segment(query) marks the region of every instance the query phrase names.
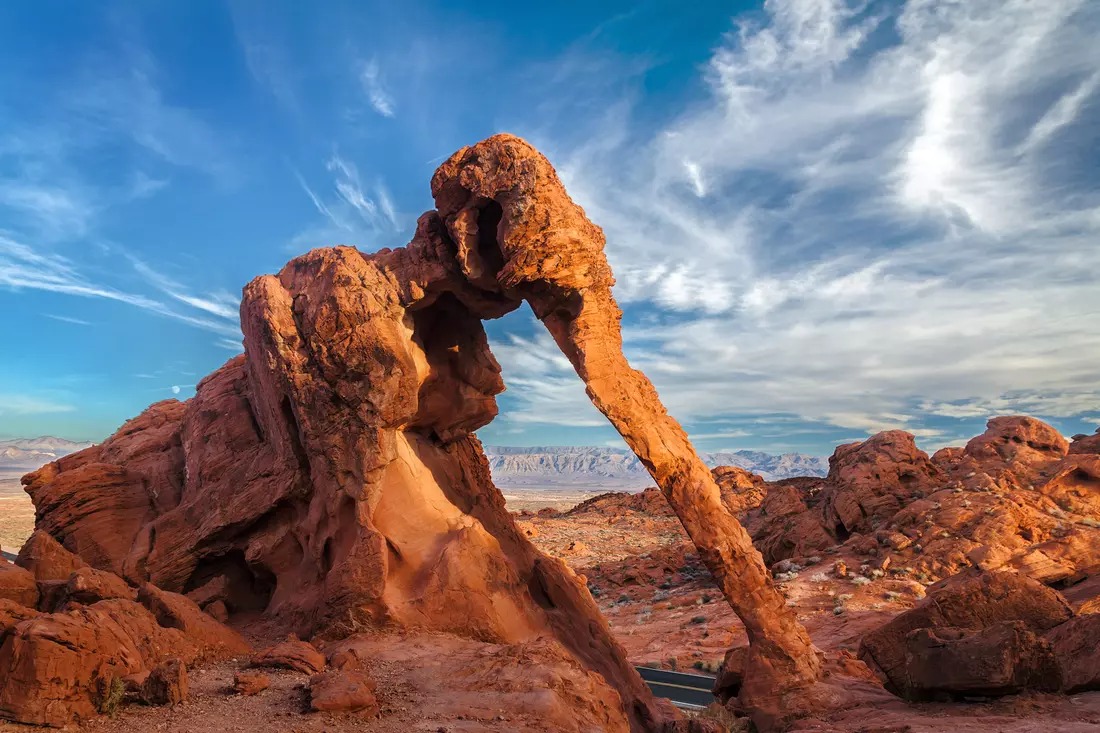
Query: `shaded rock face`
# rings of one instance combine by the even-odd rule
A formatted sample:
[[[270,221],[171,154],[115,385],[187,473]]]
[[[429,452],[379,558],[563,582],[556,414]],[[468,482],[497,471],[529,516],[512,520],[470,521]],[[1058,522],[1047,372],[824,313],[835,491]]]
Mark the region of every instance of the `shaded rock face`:
[[[78,595],[66,601],[70,608],[67,612],[46,613],[0,605],[0,668],[6,671],[0,678],[0,718],[26,723],[59,727],[94,717],[104,693],[114,680],[144,678],[151,686],[142,692],[162,704],[180,701],[187,693],[186,664],[198,661],[222,659],[248,652],[248,645],[238,634],[210,619],[191,618],[186,630],[166,624],[149,606],[156,608],[150,595],[139,595],[143,603],[124,598],[112,598],[81,606],[78,599],[90,596]],[[176,605],[188,599],[159,591],[160,605]],[[99,588],[126,586],[120,578],[99,578]],[[74,571],[73,578],[85,577],[86,567]]]
[[[1000,696],[1030,689],[1055,693],[1061,688],[1061,674],[1052,647],[1020,622],[1002,622],[978,631],[946,628],[913,630],[906,638],[905,676],[907,697],[911,699],[933,699],[941,694],[950,697],[975,696]]]
[[[1074,613],[1060,594],[1036,581],[1013,572],[976,574],[957,578],[930,593],[920,605],[899,615],[883,626],[863,636],[858,656],[881,677],[889,689],[907,697],[920,699],[938,691],[956,691],[962,693],[984,689],[986,694],[1011,692],[1044,675],[1034,670],[1049,670],[1052,657],[1033,638],[1069,620]],[[1018,651],[985,663],[982,659],[991,655],[997,645],[1003,643],[1005,648]],[[937,683],[937,665],[953,664],[957,678],[949,678],[942,669]],[[1016,622],[1020,626],[984,633],[1005,622]],[[922,630],[931,632],[923,635],[914,633]]]
[[[503,382],[480,322],[504,315],[527,301],[586,383],[591,397],[648,467],[753,639],[752,676],[761,699],[773,696],[778,685],[816,679],[819,664],[808,637],[775,589],[749,537],[723,505],[718,486],[645,377],[626,363],[602,233],[570,199],[547,160],[517,137],[498,136],[454,154],[432,177],[437,210],[421,216],[415,236],[405,248],[366,255],[347,247],[315,250],[245,287],[240,311],[246,351],[200,382],[193,400],[156,403],[101,445],[64,457],[23,479],[36,507],[38,526],[97,569],[113,571],[141,589],[159,621],[176,627],[180,602],[160,603],[152,588],[186,594],[231,613],[262,611],[291,631],[335,637],[366,627],[416,628],[457,633],[483,641],[522,644],[548,633],[586,668],[601,675],[620,696],[616,707],[635,730],[656,730],[677,717],[656,704],[618,646],[583,584],[563,563],[540,555],[517,529],[492,481],[475,430],[494,419]]]

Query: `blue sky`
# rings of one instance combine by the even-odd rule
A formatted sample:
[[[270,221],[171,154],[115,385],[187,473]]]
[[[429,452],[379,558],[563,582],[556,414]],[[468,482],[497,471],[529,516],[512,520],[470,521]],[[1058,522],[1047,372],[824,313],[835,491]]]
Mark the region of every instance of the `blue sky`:
[[[765,3],[492,3],[246,2],[78,3],[0,3],[0,303],[4,326],[0,367],[0,438],[47,434],[100,440],[153,400],[190,397],[198,380],[240,350],[237,308],[242,285],[312,247],[343,243],[369,250],[406,243],[419,213],[432,207],[428,183],[435,166],[455,149],[502,130],[525,136],[550,157],[576,199],[606,231],[630,359],[648,374],[702,451],[743,448],[828,454],[835,445],[884,429],[910,429],[929,450],[974,436],[991,415],[1022,412],[1047,419],[1068,435],[1095,430],[1100,421],[1100,7],[1089,0],[847,3],[836,0],[775,0]],[[498,419],[479,434],[495,444],[620,444],[538,323],[523,309],[487,326],[508,385]]]

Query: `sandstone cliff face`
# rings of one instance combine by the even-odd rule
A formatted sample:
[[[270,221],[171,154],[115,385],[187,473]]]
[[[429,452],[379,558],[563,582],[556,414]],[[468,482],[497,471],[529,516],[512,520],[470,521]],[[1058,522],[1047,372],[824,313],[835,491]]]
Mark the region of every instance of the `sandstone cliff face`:
[[[487,642],[522,644],[547,634],[587,669],[600,674],[620,696],[618,714],[636,730],[658,730],[678,717],[658,706],[618,646],[581,580],[561,562],[538,553],[515,526],[489,476],[488,464],[473,431],[494,419],[503,382],[480,322],[529,303],[576,367],[591,395],[655,477],[754,639],[752,661],[761,698],[773,697],[786,683],[807,683],[817,675],[817,659],[806,635],[775,589],[748,536],[722,504],[717,484],[643,375],[631,369],[622,354],[619,318],[601,232],[569,198],[549,163],[530,146],[511,136],[498,136],[452,155],[431,180],[438,210],[423,215],[408,246],[367,255],[348,247],[315,250],[288,263],[278,275],[261,276],[246,286],[240,310],[246,352],[200,382],[192,401],[156,403],[102,444],[54,462],[24,479],[38,512],[38,526],[96,568],[199,599],[214,613],[261,612],[290,630],[336,637],[364,628],[407,628],[451,632]]]

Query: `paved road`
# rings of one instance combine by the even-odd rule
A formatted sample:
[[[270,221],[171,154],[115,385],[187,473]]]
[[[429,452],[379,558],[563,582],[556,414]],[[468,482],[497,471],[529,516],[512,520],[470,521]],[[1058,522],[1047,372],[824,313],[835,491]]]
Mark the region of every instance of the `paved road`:
[[[11,553],[4,551],[0,551],[0,555],[2,555],[4,559],[13,562],[16,560],[17,556]]]
[[[706,708],[715,701],[711,691],[715,678],[703,675],[674,672],[646,667],[637,667],[638,672],[647,683],[655,695],[669,699],[679,707],[692,708]]]

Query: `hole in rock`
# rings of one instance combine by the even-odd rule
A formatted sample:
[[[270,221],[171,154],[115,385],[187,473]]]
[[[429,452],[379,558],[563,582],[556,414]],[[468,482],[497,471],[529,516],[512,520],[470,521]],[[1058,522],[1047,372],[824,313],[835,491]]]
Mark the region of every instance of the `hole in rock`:
[[[839,543],[842,543],[846,541],[850,538],[851,534],[846,528],[842,522],[837,522],[834,529],[834,533]]]
[[[551,609],[556,608],[556,605],[551,599],[542,574],[542,568],[536,566],[528,583],[528,590],[533,600],[543,609]]]
[[[497,239],[498,227],[501,221],[503,213],[502,206],[494,200],[490,199],[480,211],[477,219],[478,241],[477,249],[479,258],[487,269],[487,273],[495,277],[505,265],[504,257]]]
[[[203,558],[196,567],[184,589],[185,594],[202,586],[221,575],[228,577],[228,598],[224,599],[229,610],[234,612],[247,611],[262,611],[268,606],[276,585],[276,576],[264,567],[247,563],[243,550],[235,549],[221,556]]]

